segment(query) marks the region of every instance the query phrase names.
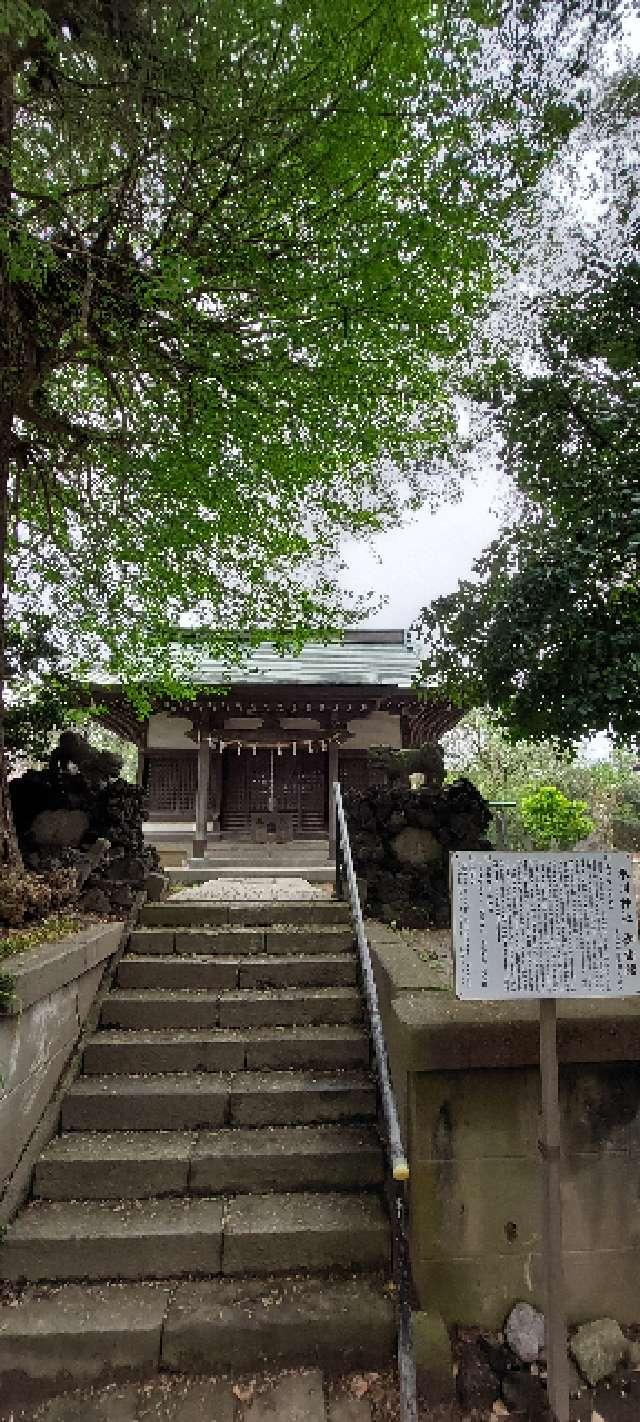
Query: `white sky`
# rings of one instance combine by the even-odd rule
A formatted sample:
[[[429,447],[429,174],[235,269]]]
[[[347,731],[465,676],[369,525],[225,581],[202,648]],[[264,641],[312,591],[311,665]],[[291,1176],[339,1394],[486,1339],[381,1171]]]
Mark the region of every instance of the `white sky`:
[[[459,580],[469,575],[473,561],[496,534],[499,520],[492,508],[497,488],[496,476],[491,470],[475,483],[468,481],[462,499],[456,503],[445,503],[434,512],[425,507],[398,528],[377,536],[370,547],[345,539],[341,552],[347,565],[343,580],[345,585],[360,593],[373,589],[386,598],[386,604],[365,622],[367,626],[408,627],[423,607],[436,596],[454,591]]]

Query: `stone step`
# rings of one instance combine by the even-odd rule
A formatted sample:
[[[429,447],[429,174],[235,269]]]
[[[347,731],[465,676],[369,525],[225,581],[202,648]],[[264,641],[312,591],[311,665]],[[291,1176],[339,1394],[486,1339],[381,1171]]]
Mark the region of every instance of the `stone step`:
[[[250,960],[205,955],[153,957],[130,954],[121,959],[117,976],[118,986],[125,989],[179,989],[186,988],[199,990],[318,986],[350,986],[356,983],[356,959],[353,953],[333,954],[329,953],[301,956],[254,955]]]
[[[113,990],[103,1002],[100,1019],[102,1026],[141,1029],[232,1027],[325,1025],[360,1021],[363,1015],[361,998],[356,988],[296,988],[265,991],[255,990],[222,991],[119,989]]]
[[[293,1270],[315,1272],[386,1269],[390,1266],[390,1229],[381,1201],[375,1194],[301,1193],[234,1196],[228,1201],[225,1210],[222,1273],[227,1276],[250,1275],[258,1273],[289,1273]]]
[[[250,1373],[258,1367],[298,1367],[322,1362],[327,1371],[341,1372],[369,1368],[379,1370],[393,1361],[396,1337],[394,1307],[390,1293],[384,1289],[384,1280],[363,1276],[347,1279],[318,1278],[214,1280],[210,1283],[179,1284],[168,1307],[162,1343],[161,1366],[177,1371]]]
[[[354,941],[350,925],[329,925],[317,926],[282,926],[270,928],[234,926],[227,925],[183,928],[163,927],[146,927],[133,930],[129,940],[129,950],[137,955],[198,954],[229,956],[235,957],[254,954],[306,954],[347,952],[353,949]]]
[[[312,1191],[369,1190],[381,1185],[384,1174],[383,1152],[377,1131],[374,1126],[325,1125],[276,1128],[272,1127],[201,1132],[191,1157],[190,1189],[193,1194],[213,1195],[220,1192],[243,1194],[249,1193]]]
[[[164,871],[167,879],[181,886],[204,884],[213,879],[229,880],[300,879],[309,883],[316,883],[331,886],[335,878],[335,865],[332,860],[323,865],[313,863],[309,864],[298,861],[289,865],[277,864],[254,866],[247,855],[245,862],[219,867],[202,867],[203,860],[191,860],[178,866],[167,865]]]
[[[264,927],[306,925],[315,929],[324,925],[350,924],[350,908],[346,902],[328,899],[281,901],[243,901],[183,900],[169,898],[157,903],[148,903],[142,906],[140,920],[143,925],[167,927],[173,926],[188,927],[235,925]]]
[[[0,1278],[15,1281],[102,1279],[146,1280],[173,1277],[217,1275],[221,1272],[223,1200],[178,1198],[115,1202],[35,1202],[23,1211],[8,1228],[0,1250]]]
[[[163,1131],[155,1133],[119,1131],[113,1134],[73,1132],[54,1139],[36,1165],[33,1183],[33,1198],[45,1200],[78,1200],[137,1199],[188,1194],[191,1157],[198,1138],[197,1132]]]
[[[83,1068],[86,1075],[237,1071],[241,1070],[301,1068],[335,1070],[368,1065],[370,1057],[369,1037],[361,1028],[346,1024],[330,1026],[255,1028],[240,1032],[218,1028],[187,1031],[178,1029],[158,1031],[102,1029],[89,1040],[84,1051]]]
[[[72,1133],[54,1140],[36,1165],[33,1188],[34,1198],[45,1200],[130,1199],[179,1195],[212,1195],[228,1193],[354,1189],[368,1190],[380,1184],[383,1177],[383,1155],[376,1129],[366,1125],[327,1125],[277,1128],[225,1129],[214,1132],[164,1131],[160,1132]]]
[[[294,1270],[316,1272],[387,1269],[390,1255],[390,1228],[381,1203],[374,1194],[299,1193],[236,1196],[229,1199],[189,1198],[113,1202],[33,1202],[8,1228],[0,1250],[0,1279],[17,1282],[118,1279],[143,1280],[190,1276],[199,1277],[290,1273]]]
[[[83,1056],[83,1069],[86,1076],[126,1075],[195,1072],[214,1072],[243,1070],[248,1066],[245,1034],[216,1028],[188,1030],[182,1029],[148,1030],[102,1029],[87,1041]],[[259,1066],[270,1066],[271,1062],[261,1061]]]
[[[330,1372],[379,1370],[391,1364],[396,1346],[393,1301],[380,1280],[366,1275],[354,1279],[300,1278],[213,1279],[208,1281],[153,1284],[62,1284],[52,1295],[28,1285],[18,1300],[0,1307],[0,1395],[14,1406],[27,1405],[44,1394],[156,1374],[157,1368],[188,1374],[254,1374],[262,1368],[296,1368],[321,1364]]]
[[[372,1119],[376,1113],[376,1090],[369,1072],[322,1073],[277,1071],[273,1072],[240,1072],[229,1076],[223,1075],[190,1073],[179,1075],[86,1077],[75,1082],[64,1099],[61,1113],[62,1131],[186,1130],[190,1128],[216,1128],[226,1125],[268,1125],[309,1124],[354,1119]]]
[[[223,992],[220,998],[220,1025],[231,1027],[302,1025],[319,1025],[362,1021],[363,1007],[360,994],[355,988],[337,987],[336,988],[253,990]]]

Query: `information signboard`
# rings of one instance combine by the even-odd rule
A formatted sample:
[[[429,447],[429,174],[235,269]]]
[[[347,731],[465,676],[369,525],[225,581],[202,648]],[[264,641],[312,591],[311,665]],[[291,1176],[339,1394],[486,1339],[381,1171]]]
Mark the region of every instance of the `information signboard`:
[[[539,999],[540,1027],[541,1117],[539,1143],[542,1160],[543,1208],[543,1248],[546,1289],[545,1327],[549,1402],[555,1422],[570,1422],[564,1292],[560,1169],[561,1155],[556,1000],[629,996],[640,992],[639,947],[630,856],[622,853],[575,852],[571,853],[463,851],[451,854],[452,931],[456,965],[456,991],[458,998],[478,1000]]]
[[[630,857],[622,853],[575,852],[571,853],[463,851],[451,854],[452,924],[456,971],[456,995],[462,999],[491,1000],[522,998],[589,998],[632,995],[640,992],[640,959]]]

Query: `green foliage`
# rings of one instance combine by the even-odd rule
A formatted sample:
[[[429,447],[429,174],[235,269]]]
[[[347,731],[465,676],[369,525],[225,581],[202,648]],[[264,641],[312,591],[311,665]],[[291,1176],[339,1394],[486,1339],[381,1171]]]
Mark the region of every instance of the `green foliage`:
[[[518,523],[505,528],[474,567],[475,579],[461,583],[454,594],[437,600],[423,613],[423,628],[431,647],[425,669],[454,701],[466,707],[488,703],[501,712],[506,726],[515,737],[555,737],[567,745],[590,731],[609,728],[623,740],[640,735],[640,595],[637,552],[640,529],[640,263],[633,259],[604,281],[592,279],[585,292],[557,299],[548,309],[541,340],[544,368],[536,374],[502,368],[484,395],[492,406],[504,441],[504,460],[520,495]]]
[[[608,759],[590,760],[572,748],[565,748],[552,741],[512,740],[498,716],[484,709],[475,709],[443,738],[448,780],[463,776],[471,780],[488,801],[515,802],[515,808],[496,812],[492,832],[494,839],[501,829],[498,821],[504,821],[506,848],[526,849],[528,840],[518,808],[522,798],[546,785],[555,785],[568,799],[585,801],[599,843],[604,847],[614,845],[613,824],[617,818],[636,816],[640,807],[640,777],[634,769],[636,758],[628,748],[616,747]]]
[[[525,831],[530,837],[533,847],[537,849],[562,848],[572,848],[580,838],[584,838],[594,829],[594,823],[587,814],[587,805],[585,801],[571,800],[554,786],[543,786],[522,798],[520,804],[520,814]]]
[[[20,542],[10,544],[10,598],[27,610],[52,598],[79,657],[104,655],[145,694],[158,684],[168,693],[189,681],[189,658],[171,649],[172,630],[183,614],[209,629],[212,644],[248,626],[275,626],[296,641],[345,622],[344,599],[323,559],[335,549],[336,528],[361,534],[399,516],[398,475],[412,496],[453,439],[451,376],[490,288],[493,261],[507,251],[509,221],[585,106],[585,86],[574,79],[619,7],[613,3],[466,3],[452,7],[317,0],[298,7],[272,0],[168,3],[12,0],[4,29],[14,101],[11,204],[0,220],[1,320],[8,339],[0,425],[8,410],[12,424],[10,503]]]

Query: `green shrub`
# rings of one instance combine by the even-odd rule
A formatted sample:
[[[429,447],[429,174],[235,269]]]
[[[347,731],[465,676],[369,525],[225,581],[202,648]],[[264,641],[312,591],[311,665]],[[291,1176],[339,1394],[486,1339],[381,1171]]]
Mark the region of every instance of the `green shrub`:
[[[554,786],[542,786],[535,791],[524,796],[520,802],[520,814],[525,830],[530,837],[534,848],[540,849],[555,848],[571,848],[594,829],[594,821],[589,817],[587,802],[580,800],[571,800]]]

